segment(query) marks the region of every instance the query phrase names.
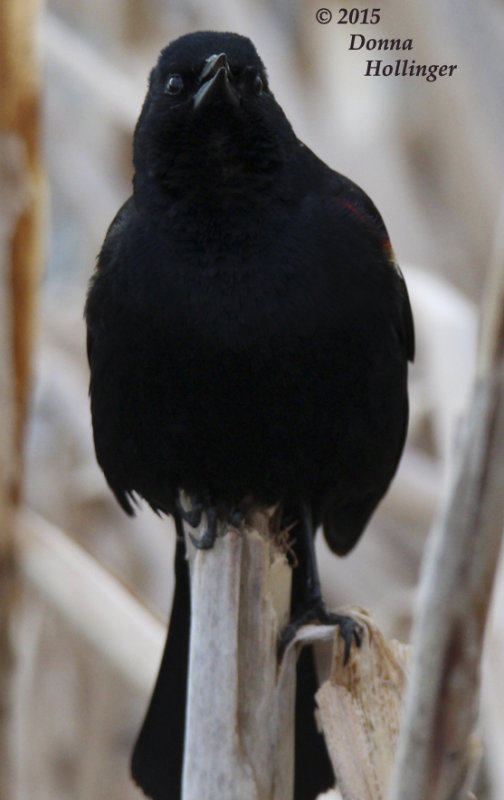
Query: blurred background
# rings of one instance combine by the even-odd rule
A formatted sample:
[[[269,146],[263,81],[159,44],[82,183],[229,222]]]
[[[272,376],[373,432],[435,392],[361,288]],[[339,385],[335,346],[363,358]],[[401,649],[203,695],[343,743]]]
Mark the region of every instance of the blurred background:
[[[272,88],[299,137],[327,163],[362,186],[380,208],[408,285],[416,323],[417,357],[411,372],[411,419],[408,443],[397,477],[357,550],[344,560],[334,559],[319,541],[324,590],[331,607],[356,603],[371,610],[385,634],[407,641],[422,550],[432,520],[447,484],[458,421],[467,401],[473,375],[479,302],[488,265],[498,251],[504,167],[504,6],[497,0],[424,0],[382,0],[379,25],[338,24],[340,4],[327,3],[334,16],[326,25],[316,21],[318,2],[193,0],[51,0],[33,10],[40,72],[43,162],[46,179],[44,214],[44,254],[25,445],[23,492],[31,515],[25,527],[39,531],[38,545],[29,538],[22,555],[23,587],[16,635],[15,726],[16,800],[133,800],[142,796],[129,780],[128,761],[154,676],[171,598],[172,527],[145,509],[131,521],[118,509],[95,462],[88,406],[83,308],[87,285],[109,222],[131,191],[131,135],[145,93],[148,74],[161,48],[178,35],[197,29],[231,30],[251,37],[267,67]],[[78,585],[66,587],[90,624],[72,620],[62,610],[57,563],[43,573],[45,545],[69,560],[68,583],[75,553],[66,551],[59,530],[81,546],[89,580],[101,581],[85,558],[89,553],[150,610],[148,633],[123,631],[130,647],[122,661],[108,652],[107,640],[93,634],[93,614],[99,628],[109,609],[98,586],[94,604]],[[499,749],[504,753],[504,700],[497,677],[504,664],[504,602],[498,589],[488,647],[482,735],[488,745],[478,780],[478,798],[504,798]],[[367,59],[392,63],[399,57],[421,64],[458,65],[453,74],[428,83],[423,77],[365,77]],[[413,39],[413,51],[348,50],[351,32],[374,38]],[[145,668],[140,677],[134,671],[135,652]],[[365,10],[366,4],[353,0],[344,7]]]

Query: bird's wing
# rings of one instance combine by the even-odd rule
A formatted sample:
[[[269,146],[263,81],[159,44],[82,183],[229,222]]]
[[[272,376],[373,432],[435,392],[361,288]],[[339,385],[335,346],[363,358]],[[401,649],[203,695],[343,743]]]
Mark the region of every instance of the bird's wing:
[[[399,334],[404,344],[406,355],[409,361],[414,361],[415,345],[415,340],[413,318],[408,292],[404,278],[394,253],[386,227],[380,214],[373,202],[363,190],[349,179],[338,173],[332,173],[332,186],[335,198],[347,209],[349,213],[354,214],[374,233],[379,241],[384,257],[396,274],[398,281],[397,285],[401,304],[401,329]]]
[[[110,261],[115,251],[115,245],[117,238],[136,211],[133,195],[123,203],[108,228],[104,242],[97,260],[95,273],[91,279],[90,288],[91,288],[96,276],[102,269],[106,269],[107,265]],[[87,337],[86,341],[88,362],[91,364],[92,353],[95,336],[89,312],[89,303],[86,303],[85,314],[87,325]]]
[[[344,210],[350,225],[352,218],[363,235],[376,243],[378,254],[382,254],[382,263],[389,269],[396,288],[394,293],[397,299],[394,313],[391,317],[394,321],[398,337],[403,347],[404,359],[413,360],[415,347],[413,318],[406,285],[392,248],[387,230],[380,214],[372,201],[363,190],[346,177],[331,171],[329,182],[332,205],[339,209],[339,215]],[[399,432],[397,438],[396,452],[391,454],[388,474],[378,481],[359,497],[348,498],[348,502],[342,503],[338,492],[333,496],[327,496],[322,518],[325,537],[334,552],[343,555],[353,548],[386,490],[401,456],[406,435],[408,416],[408,403],[405,395],[403,404],[398,409],[399,417],[397,422]]]
[[[96,303],[96,284],[117,259],[119,248],[119,237],[122,233],[124,228],[136,213],[134,201],[131,196],[119,210],[109,227],[98,258],[95,272],[91,279],[84,313],[87,326],[87,355],[91,371],[89,391],[92,398],[93,392],[93,377],[97,358],[100,333],[104,326],[105,322],[102,314],[107,311],[103,306],[103,294],[100,294],[100,302]],[[118,501],[125,511],[131,516],[134,512],[130,499],[135,499],[130,491],[122,487],[111,472],[104,470],[108,482]]]

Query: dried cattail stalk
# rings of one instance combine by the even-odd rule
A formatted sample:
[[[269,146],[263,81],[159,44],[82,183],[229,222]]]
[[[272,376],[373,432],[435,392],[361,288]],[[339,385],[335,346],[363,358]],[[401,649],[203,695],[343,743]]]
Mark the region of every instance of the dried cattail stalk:
[[[271,537],[259,533],[261,519],[258,514],[253,528],[226,531],[209,551],[196,550],[191,544],[188,548],[191,565],[191,633],[183,787],[183,800],[199,800],[203,797],[233,800],[291,800],[293,785],[293,747],[295,679],[295,647],[286,652],[279,670],[277,662],[277,640],[289,614],[291,571],[283,552],[271,541]]]
[[[386,796],[398,738],[401,707],[405,688],[409,648],[394,640],[387,644],[368,612],[361,609],[352,609],[348,612],[361,623],[365,632],[361,648],[352,647],[349,662],[344,666],[344,642],[337,629],[334,636],[333,658],[330,678],[321,687],[316,696],[319,709],[318,714],[343,800],[383,800]]]

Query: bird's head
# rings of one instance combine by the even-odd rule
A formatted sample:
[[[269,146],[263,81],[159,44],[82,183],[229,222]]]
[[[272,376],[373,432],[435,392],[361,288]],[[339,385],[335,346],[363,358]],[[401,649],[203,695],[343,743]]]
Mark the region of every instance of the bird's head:
[[[135,192],[163,191],[175,197],[191,192],[200,196],[217,191],[222,195],[237,193],[242,186],[248,193],[255,183],[258,188],[277,174],[295,141],[291,126],[270,91],[264,66],[250,39],[236,34],[215,32],[197,32],[180,37],[162,51],[157,64],[151,73],[148,92],[135,131],[134,142]]]

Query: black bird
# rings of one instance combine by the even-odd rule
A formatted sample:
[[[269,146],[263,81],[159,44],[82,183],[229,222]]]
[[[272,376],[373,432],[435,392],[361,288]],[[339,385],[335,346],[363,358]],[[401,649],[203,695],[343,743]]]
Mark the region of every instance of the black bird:
[[[355,544],[394,475],[404,444],[408,419],[407,362],[413,358],[414,334],[408,295],[383,222],[373,203],[357,185],[328,167],[298,140],[271,91],[263,64],[249,39],[230,33],[201,32],[182,36],[163,50],[151,74],[147,95],[134,133],[134,190],[109,227],[90,286],[86,307],[92,418],[97,459],[120,505],[131,515],[135,497],[143,497],[155,511],[173,515],[180,535],[182,515],[195,524],[204,513],[208,528],[199,546],[211,547],[218,520],[237,522],[251,508],[280,504],[284,525],[290,525],[299,567],[294,570],[292,609],[295,625],[311,617],[327,618],[313,564],[313,536],[320,524],[332,551],[344,556]],[[156,687],[133,756],[133,777],[153,800],[180,797],[189,620],[189,587],[183,542],[179,538],[175,560],[176,586],[168,639]],[[295,800],[310,800],[333,783],[332,769],[312,716],[316,679],[312,651],[301,655],[298,671]],[[356,629],[344,618],[338,618],[348,645]],[[193,501],[191,514],[181,511],[180,490]]]

